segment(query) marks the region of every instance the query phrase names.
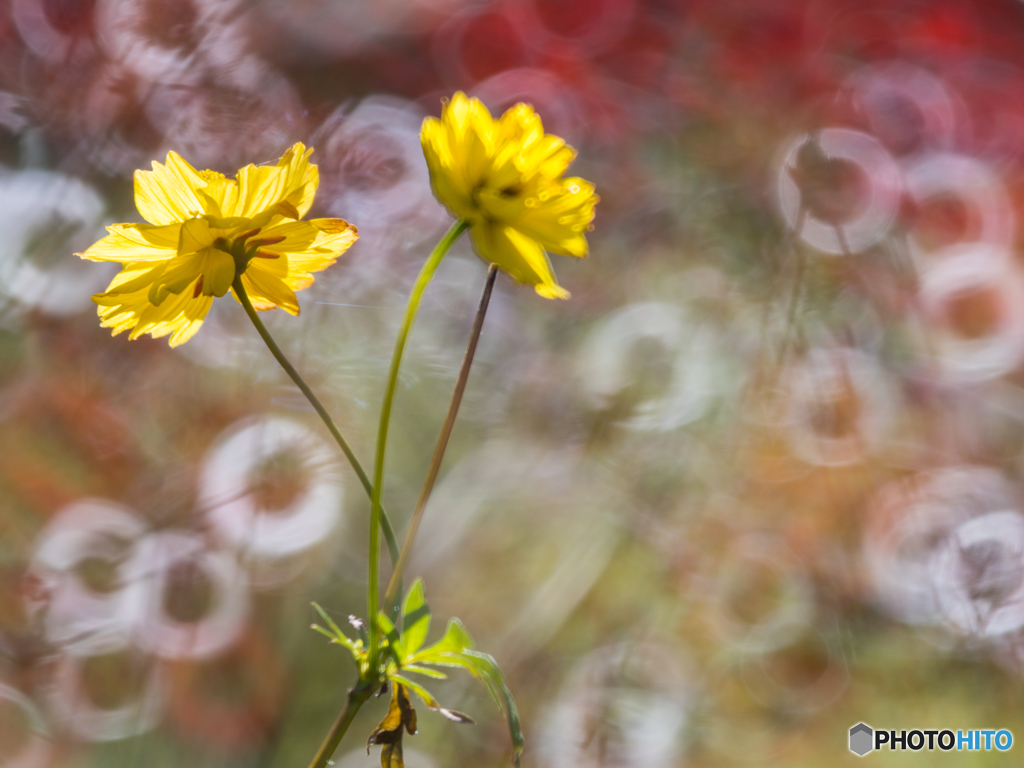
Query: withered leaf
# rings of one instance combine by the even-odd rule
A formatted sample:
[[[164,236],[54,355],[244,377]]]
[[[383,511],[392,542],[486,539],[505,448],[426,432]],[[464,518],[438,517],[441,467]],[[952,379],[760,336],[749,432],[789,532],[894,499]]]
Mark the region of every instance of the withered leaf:
[[[410,702],[404,686],[396,683],[392,687],[392,695],[388,713],[370,735],[367,744],[368,753],[371,745],[381,745],[381,768],[404,768],[403,751],[402,746],[403,730],[412,735],[417,734],[417,722],[416,713]]]
[[[381,764],[382,768],[404,768],[404,764],[403,749],[401,739],[392,744],[383,744],[381,752]]]

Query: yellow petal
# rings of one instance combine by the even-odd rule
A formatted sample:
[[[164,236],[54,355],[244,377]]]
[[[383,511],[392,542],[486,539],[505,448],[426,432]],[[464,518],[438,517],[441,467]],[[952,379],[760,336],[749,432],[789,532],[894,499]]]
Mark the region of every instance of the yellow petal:
[[[550,298],[568,298],[569,294],[557,284],[548,258],[542,247],[533,239],[509,226],[485,223],[472,227],[471,232],[472,240],[477,253],[485,262],[494,263],[519,283],[535,286],[538,294]]]
[[[358,237],[356,228],[342,219],[315,219],[301,222],[289,222],[264,230],[269,235],[286,235],[285,241],[261,248],[261,252],[288,256],[284,262],[273,261],[287,265],[287,272],[280,275],[284,282],[295,292],[308,287],[315,281],[310,273],[320,271],[333,264],[338,256],[349,248]]]
[[[201,290],[203,295],[220,297],[226,294],[234,279],[236,270],[235,263],[233,257],[213,247],[202,250],[199,255],[203,258],[200,268],[203,281]]]
[[[178,321],[178,326],[169,339],[169,345],[173,348],[185,343],[195,335],[203,324],[204,319],[212,304],[213,297],[201,296],[187,304],[182,316]]]
[[[206,186],[207,182],[203,174],[198,171],[178,154],[172,151],[168,153],[166,160],[166,167],[194,192]],[[211,173],[207,171],[206,174]]]
[[[288,178],[286,169],[278,166],[259,166],[249,165],[238,172],[239,195],[234,215],[250,218],[264,212],[278,202],[284,199]]]
[[[137,322],[128,338],[134,339],[143,334],[149,333],[154,339],[176,332],[192,321],[186,311],[188,305],[202,300],[194,297],[192,290],[183,290],[158,306],[151,304],[143,308],[139,314]]]
[[[319,229],[310,221],[283,221],[277,224],[263,228],[258,235],[251,238],[250,242],[254,243],[261,240],[283,237],[282,241],[261,247],[273,252],[303,251],[310,248],[320,233]]]
[[[179,294],[196,281],[202,274],[203,257],[200,252],[177,256],[165,263],[164,268],[161,273],[155,273],[147,294],[148,301],[155,306],[161,305],[170,294]]]
[[[520,103],[506,111],[496,125],[495,155],[492,169],[488,176],[488,185],[493,188],[501,189],[522,184],[524,176],[523,159],[533,145],[545,139],[541,120],[530,105]],[[556,137],[548,137],[555,141],[565,143]]]
[[[521,154],[520,165],[525,174],[541,176],[546,179],[553,180],[561,176],[576,158],[576,151],[557,136],[546,135]]]
[[[255,259],[251,263],[242,277],[243,283],[254,305],[258,308],[265,308],[269,305],[278,307],[293,315],[298,315],[300,311],[297,299],[293,290],[285,283],[283,274],[273,274],[274,264],[277,260],[266,261]],[[285,275],[287,269],[285,265]]]
[[[567,299],[571,298],[570,292],[556,284],[541,283],[534,286],[536,293],[544,298],[553,299]]]
[[[264,226],[274,217],[282,215],[297,219],[306,214],[311,206],[319,183],[319,173],[317,167],[308,161],[312,151],[300,143],[295,143],[279,160],[275,166],[247,166],[238,172],[239,193],[234,210],[228,214],[260,219],[255,222],[256,226]]]
[[[222,174],[208,170],[200,172],[200,175],[206,183],[205,187],[198,189],[197,193],[205,205],[207,213],[217,217],[226,217],[233,216],[237,205],[238,193],[238,184],[236,180],[227,178]]]
[[[176,346],[188,340],[198,330],[212,303],[212,297],[200,296],[194,299],[191,288],[156,307],[148,301],[146,290],[124,295],[103,295],[94,298],[99,305],[98,310],[102,326],[111,328],[113,336],[132,328],[131,339],[149,332],[154,338],[173,334],[170,340],[171,346]]]
[[[319,174],[317,166],[309,163],[309,158],[314,150],[308,149],[301,143],[296,143],[282,156],[277,165],[285,169],[286,178],[283,199],[293,206],[299,215],[294,218],[299,218],[305,215],[311,206],[319,183]]]
[[[89,260],[130,262],[135,261],[156,261],[168,259],[174,256],[178,245],[180,224],[160,226],[130,223],[112,225],[106,228],[110,234],[92,245],[85,252],[76,255]]]
[[[449,144],[447,131],[441,120],[433,117],[429,117],[424,120],[421,128],[420,139],[428,169],[431,174],[443,171],[449,172],[454,162],[451,148]],[[459,190],[465,194],[469,190]]]
[[[504,145],[518,145],[523,148],[528,147],[545,136],[541,119],[530,104],[519,103],[506,110],[498,122],[498,143]]]
[[[103,296],[113,296],[131,293],[148,288],[164,271],[167,262],[157,262],[154,267],[154,262],[137,262],[127,265],[115,276],[109,285],[105,294],[99,294]]]
[[[143,309],[149,305],[145,289],[129,294],[122,295],[112,294],[100,294],[93,297],[98,306],[98,313],[103,321],[101,325],[105,327],[112,327],[122,324],[122,321],[130,320],[126,327],[134,327],[136,320]],[[115,330],[115,335],[126,328],[122,327]]]
[[[135,200],[138,210],[146,220],[153,224],[164,225],[182,221],[206,212],[205,206],[196,191],[206,184],[194,169],[176,153],[170,152],[167,157],[166,166],[154,161],[152,165],[153,171],[135,171]]]
[[[305,256],[330,255],[332,259],[345,252],[359,237],[357,228],[343,219],[333,218],[325,218],[309,220],[319,231],[309,251],[302,253],[290,254],[290,264],[305,264],[300,257]]]
[[[180,255],[187,255],[195,253],[212,245],[215,240],[223,234],[222,230],[212,228],[206,218],[196,218],[184,222],[180,229],[180,236],[177,250]]]
[[[219,217],[211,215],[207,215],[201,218],[210,224],[211,229],[217,230],[221,230],[216,236],[227,236],[236,234],[245,230],[255,229],[251,219],[243,217]]]
[[[437,199],[451,211],[454,216],[470,219],[474,217],[475,212],[471,196],[471,188],[467,183],[465,174],[455,168],[454,158],[449,148],[447,131],[441,122],[433,118],[428,118],[421,131],[421,143],[428,166],[432,190]]]
[[[599,198],[594,192],[594,185],[580,178],[569,178],[549,187],[534,198],[529,198],[525,211],[516,218],[516,226],[524,233],[537,240],[549,252],[565,256],[584,257],[588,254],[586,234],[594,217],[594,208]]]
[[[486,107],[477,99],[468,99],[461,92],[456,94],[443,112],[442,119],[447,128],[448,142],[455,160],[452,171],[460,177],[464,188],[471,190],[477,187],[486,177],[493,155],[496,127],[493,119]]]

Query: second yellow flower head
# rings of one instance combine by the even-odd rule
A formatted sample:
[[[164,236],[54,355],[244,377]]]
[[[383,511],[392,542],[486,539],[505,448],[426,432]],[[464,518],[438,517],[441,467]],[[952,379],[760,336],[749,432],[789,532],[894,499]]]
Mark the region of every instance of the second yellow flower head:
[[[103,326],[112,328],[114,335],[132,328],[131,339],[148,332],[154,337],[170,335],[170,346],[180,345],[197,333],[215,297],[224,296],[238,275],[256,309],[281,308],[296,316],[300,312],[295,292],[314,283],[312,273],[326,268],[357,239],[357,230],[342,219],[301,220],[312,204],[319,181],[317,167],[308,161],[312,151],[297,143],[273,166],[245,166],[233,180],[213,171],[198,171],[173,151],[167,155],[166,166],[154,161],[153,170],[135,172],[135,202],[146,224],[116,224],[108,227],[109,234],[79,256],[90,260],[120,262],[123,268],[103,293],[95,296]]]
[[[557,284],[547,253],[580,257],[588,255],[586,236],[594,216],[594,207],[599,199],[592,183],[580,178],[561,178],[576,154],[561,138],[544,133],[541,120],[530,105],[518,103],[496,121],[481,102],[459,92],[444,107],[441,118],[427,118],[422,126],[421,139],[435,195],[456,216],[468,221],[475,250],[485,262],[494,263],[520,283],[533,285],[538,294],[548,298],[567,298],[569,294]]]

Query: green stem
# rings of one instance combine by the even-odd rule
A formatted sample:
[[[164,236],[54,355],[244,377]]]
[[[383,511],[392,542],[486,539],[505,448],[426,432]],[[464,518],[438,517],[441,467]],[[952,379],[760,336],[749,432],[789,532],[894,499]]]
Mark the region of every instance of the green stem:
[[[359,709],[371,696],[374,687],[361,682],[356,687],[349,691],[345,707],[339,715],[310,765],[309,768],[326,768]]]
[[[436,246],[421,270],[408,300],[403,320],[394,347],[381,412],[377,436],[371,499],[367,607],[369,627],[369,661],[371,670],[377,670],[379,655],[379,628],[377,618],[379,607],[379,523],[382,513],[382,499],[386,443],[392,407],[396,391],[399,369],[407,338],[414,322],[423,293],[443,259],[455,241],[470,226],[464,220],[458,219]]]
[[[232,285],[236,295],[259,334],[277,361],[311,404],[336,441],[357,475],[368,496],[373,497],[373,490],[368,477],[361,464],[348,443],[320,401],[285,356],[263,323],[252,304],[242,283],[240,275],[236,275]],[[393,527],[386,511],[382,509],[378,524],[383,527],[392,563],[396,563],[400,555]]]
[[[454,425],[465,389],[498,270],[496,265],[490,264],[471,334],[446,416],[429,469],[407,531],[397,563],[392,574],[384,600],[384,606],[390,606],[398,599],[404,570],[408,563],[417,532],[437,477]]]

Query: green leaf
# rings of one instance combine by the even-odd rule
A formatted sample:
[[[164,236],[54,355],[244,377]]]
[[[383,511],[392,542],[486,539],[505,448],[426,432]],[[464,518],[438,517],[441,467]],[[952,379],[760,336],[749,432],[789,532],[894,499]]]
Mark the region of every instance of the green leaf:
[[[431,709],[436,711],[454,722],[462,723],[475,724],[475,721],[469,716],[460,712],[442,707],[432,694],[419,684],[400,675],[396,674],[391,674],[390,679],[403,685],[416,693],[419,698]]]
[[[514,699],[494,658],[488,654],[472,650],[466,650],[462,655],[469,663],[468,670],[485,684],[499,708],[505,712],[508,722],[509,729],[515,752],[515,765],[519,765],[520,757],[525,745],[519,714]]]
[[[403,685],[416,693],[423,702],[430,708],[434,709],[440,706],[434,697],[423,687],[414,681],[410,680],[399,674],[395,673],[391,673],[388,678],[394,682]]]
[[[335,622],[333,620],[318,603],[312,602],[311,604],[328,626],[335,637],[346,637]]]
[[[409,660],[413,663],[425,663],[455,666],[465,666],[454,661],[450,657],[474,648],[475,644],[468,632],[457,618],[453,618],[449,622],[445,635],[435,644],[412,655]]]
[[[315,624],[310,626],[312,629],[329,638],[333,642],[348,648],[355,658],[359,658],[360,650],[356,643],[345,635],[331,618],[317,603],[313,602],[312,605],[328,625],[330,629],[326,629]]]
[[[422,579],[416,579],[410,588],[405,600],[403,610],[403,629],[402,636],[406,653],[402,655],[404,659],[419,651],[426,639],[429,630],[431,618],[430,608],[425,599],[424,585]]]
[[[402,666],[403,651],[403,643],[396,630],[393,624],[383,611],[378,614],[378,624],[382,633],[387,640],[385,649],[392,658],[398,667]]]
[[[313,630],[323,635],[329,639],[333,643],[337,643],[337,638],[335,634],[324,628],[316,624],[313,624],[309,627]]]
[[[411,664],[407,664],[402,667],[403,671],[416,673],[436,679],[444,680],[448,679],[448,675],[438,670]]]
[[[437,643],[413,655],[412,662],[436,665],[460,667],[467,670],[483,683],[494,699],[499,709],[506,714],[510,733],[515,751],[515,762],[517,766],[525,744],[519,715],[514,699],[494,658],[487,654],[473,650],[475,644],[468,632],[458,619],[452,618],[449,623],[445,636]]]

